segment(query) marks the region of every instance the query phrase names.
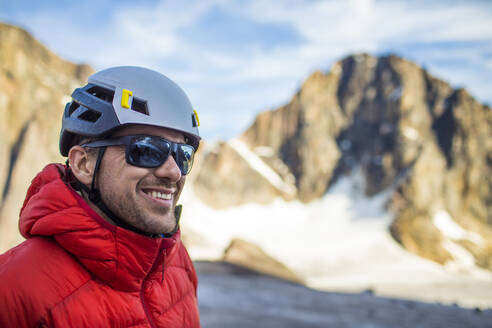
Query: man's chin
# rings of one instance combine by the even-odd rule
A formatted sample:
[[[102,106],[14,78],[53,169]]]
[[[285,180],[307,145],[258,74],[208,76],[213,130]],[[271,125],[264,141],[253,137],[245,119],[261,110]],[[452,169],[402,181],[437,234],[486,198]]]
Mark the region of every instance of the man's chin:
[[[145,231],[152,234],[167,234],[173,232],[176,228],[176,220],[174,216],[167,216],[167,214],[165,218],[160,217],[154,221],[155,224],[148,225],[146,226],[144,231]]]

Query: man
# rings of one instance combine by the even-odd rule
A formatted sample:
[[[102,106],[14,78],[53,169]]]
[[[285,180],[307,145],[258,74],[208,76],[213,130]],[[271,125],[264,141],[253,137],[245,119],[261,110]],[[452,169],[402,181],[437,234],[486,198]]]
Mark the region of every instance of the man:
[[[197,116],[184,92],[173,82],[159,73],[140,67],[116,67],[101,71],[91,76],[86,86],[75,90],[64,111],[60,140],[60,154],[68,157],[66,165],[50,164],[33,179],[21,211],[19,226],[22,234],[27,240],[0,256],[0,327],[200,327],[196,294],[197,277],[191,261],[180,239],[179,220],[181,207],[177,203],[200,141]]]

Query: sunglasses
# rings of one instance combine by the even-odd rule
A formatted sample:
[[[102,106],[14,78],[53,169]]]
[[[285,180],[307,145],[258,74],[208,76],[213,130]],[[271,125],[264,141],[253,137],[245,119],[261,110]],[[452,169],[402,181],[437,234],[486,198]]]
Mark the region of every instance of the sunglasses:
[[[195,150],[191,145],[173,142],[157,136],[138,135],[132,136],[125,136],[100,140],[81,145],[81,146],[95,148],[108,146],[121,145],[125,145],[125,157],[128,164],[139,167],[148,168],[155,168],[160,166],[165,163],[169,156],[172,155],[182,174],[185,175],[190,172],[193,164]]]

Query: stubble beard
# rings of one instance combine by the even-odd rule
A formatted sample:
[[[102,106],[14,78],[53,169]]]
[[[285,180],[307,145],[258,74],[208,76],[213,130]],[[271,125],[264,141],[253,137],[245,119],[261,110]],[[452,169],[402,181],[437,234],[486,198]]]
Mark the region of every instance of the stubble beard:
[[[126,190],[123,194],[119,194],[112,189],[100,189],[102,199],[108,208],[123,221],[145,232],[153,234],[158,234],[167,233],[175,229],[176,221],[174,211],[176,199],[170,208],[156,205],[154,206],[146,204],[146,199],[138,199],[137,190],[141,190],[139,187],[141,180],[134,191]]]

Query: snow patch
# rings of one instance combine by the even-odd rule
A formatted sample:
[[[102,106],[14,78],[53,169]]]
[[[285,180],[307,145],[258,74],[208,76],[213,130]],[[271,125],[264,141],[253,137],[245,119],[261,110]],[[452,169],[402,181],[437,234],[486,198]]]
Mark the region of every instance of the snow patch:
[[[275,153],[272,147],[264,146],[257,146],[259,147],[255,147],[254,151],[258,156],[269,157],[273,156]]]
[[[455,240],[468,240],[481,247],[484,243],[483,238],[478,234],[467,230],[458,225],[447,212],[443,210],[438,210],[433,217],[433,223],[440,231],[446,239],[443,241],[442,246],[450,253],[454,260],[446,262],[446,268],[452,271],[461,272],[480,278],[486,277],[490,276],[490,272],[477,267],[474,256],[464,247],[455,242]]]
[[[478,234],[464,229],[456,223],[446,211],[442,210],[437,211],[433,217],[433,222],[436,227],[440,230],[442,234],[448,238],[455,240],[468,240],[474,243],[479,246],[483,245],[484,241],[482,237]]]
[[[403,130],[403,135],[409,139],[413,140],[417,140],[419,137],[419,133],[415,128],[411,127],[404,127]]]
[[[472,254],[466,250],[466,249],[452,241],[447,240],[443,242],[443,247],[452,255],[455,260],[446,265],[454,270],[466,269],[475,268],[475,260]]]
[[[234,150],[242,157],[243,157],[250,166],[264,177],[276,188],[281,191],[285,192],[290,195],[296,195],[296,188],[292,185],[288,184],[282,180],[282,178],[269,166],[243,142],[237,139],[233,139],[228,142]]]

